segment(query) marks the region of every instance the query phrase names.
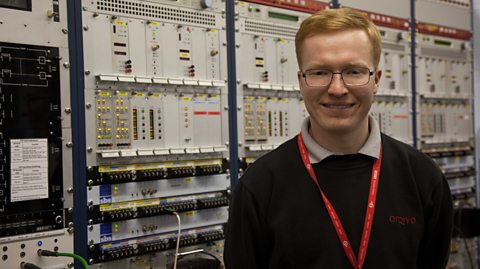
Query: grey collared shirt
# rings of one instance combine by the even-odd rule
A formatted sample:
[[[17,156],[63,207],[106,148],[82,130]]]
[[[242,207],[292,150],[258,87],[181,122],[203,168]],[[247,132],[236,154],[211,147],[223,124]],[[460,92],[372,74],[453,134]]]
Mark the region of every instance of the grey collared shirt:
[[[328,157],[332,155],[344,155],[344,153],[338,152],[331,152],[318,144],[315,141],[311,136],[308,131],[309,129],[310,119],[308,116],[303,122],[301,127],[301,131],[304,142],[307,149],[309,153],[310,163],[317,163]],[[381,137],[379,128],[378,124],[374,118],[368,115],[370,133],[368,139],[358,152],[359,153],[379,159],[379,152],[381,144]]]

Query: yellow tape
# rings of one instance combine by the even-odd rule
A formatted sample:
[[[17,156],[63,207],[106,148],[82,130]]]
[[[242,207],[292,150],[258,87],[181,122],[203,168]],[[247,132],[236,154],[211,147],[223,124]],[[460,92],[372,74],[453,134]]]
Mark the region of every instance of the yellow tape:
[[[210,160],[185,161],[158,163],[131,164],[127,165],[109,165],[99,166],[98,170],[102,173],[111,172],[122,172],[126,171],[147,170],[169,168],[176,168],[196,166],[217,165],[222,165],[222,159],[212,159]]]
[[[100,205],[100,210],[101,212],[112,211],[128,209],[141,207],[152,206],[156,206],[160,204],[160,199],[158,198],[154,198],[152,199],[139,200],[135,201],[123,202],[108,204],[104,204]]]

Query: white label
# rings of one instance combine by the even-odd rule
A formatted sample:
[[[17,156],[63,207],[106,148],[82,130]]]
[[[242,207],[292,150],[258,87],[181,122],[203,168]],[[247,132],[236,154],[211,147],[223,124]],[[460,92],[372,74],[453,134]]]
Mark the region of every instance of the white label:
[[[15,202],[48,198],[48,139],[10,139],[11,153],[11,202]]]

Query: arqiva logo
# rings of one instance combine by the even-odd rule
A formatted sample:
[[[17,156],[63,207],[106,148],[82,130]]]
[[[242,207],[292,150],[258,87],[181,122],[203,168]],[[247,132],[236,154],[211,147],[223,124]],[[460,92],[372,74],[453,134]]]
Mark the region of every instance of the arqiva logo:
[[[411,225],[416,224],[416,218],[412,216],[390,216],[389,218],[389,222],[392,223],[397,223],[401,225]]]

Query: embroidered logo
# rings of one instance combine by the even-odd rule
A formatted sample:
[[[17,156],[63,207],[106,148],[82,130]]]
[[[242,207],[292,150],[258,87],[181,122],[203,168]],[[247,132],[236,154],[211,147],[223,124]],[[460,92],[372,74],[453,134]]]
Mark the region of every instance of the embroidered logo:
[[[412,225],[416,224],[416,218],[413,216],[390,216],[389,218],[389,222],[393,224],[397,223],[403,226],[408,225]]]

